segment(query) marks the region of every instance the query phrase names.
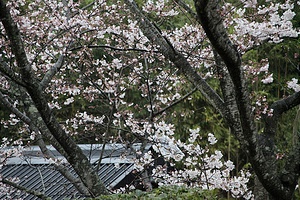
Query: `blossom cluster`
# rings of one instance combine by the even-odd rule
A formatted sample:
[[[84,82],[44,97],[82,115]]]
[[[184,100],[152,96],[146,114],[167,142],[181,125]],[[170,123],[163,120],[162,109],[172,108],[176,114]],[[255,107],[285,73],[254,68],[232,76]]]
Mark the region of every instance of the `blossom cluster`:
[[[294,9],[294,5],[293,1],[286,1],[283,3],[275,3],[268,1],[260,4],[255,0],[240,0],[245,5],[241,8],[232,8],[231,4],[226,4],[224,9],[230,13],[233,13],[232,17],[226,18],[228,26],[234,26],[235,32],[231,37],[238,46],[242,53],[254,47],[255,46],[267,41],[277,43],[283,41],[282,37],[298,37],[299,31],[293,28],[293,25],[291,21],[295,15]]]
[[[241,170],[239,175],[233,177],[231,174],[234,168],[233,162],[229,160],[224,161],[223,154],[218,150],[212,151],[210,150],[213,145],[217,143],[215,136],[211,133],[208,134],[206,145],[201,146],[197,141],[200,140],[199,136],[200,128],[190,129],[190,136],[187,142],[183,142],[174,138],[170,132],[172,132],[172,127],[167,124],[157,124],[153,127],[156,137],[150,136],[148,141],[152,143],[153,151],[163,157],[168,162],[164,165],[160,165],[154,166],[154,162],[155,158],[152,152],[149,151],[143,154],[143,156],[135,160],[135,169],[141,171],[149,169],[149,165],[153,167],[152,172],[153,179],[157,182],[159,186],[168,185],[173,185],[189,187],[194,187],[211,190],[216,189],[220,189],[231,193],[234,198],[242,197],[246,199],[252,199],[253,197],[252,191],[248,189],[247,184],[251,175],[249,172]],[[184,167],[178,169],[174,167],[176,162],[183,163]],[[162,128],[163,125],[166,128]],[[172,167],[168,167],[169,164]]]
[[[299,92],[300,90],[300,85],[298,83],[298,79],[294,78],[292,78],[292,80],[287,82],[287,84],[288,88],[292,89],[296,92]]]
[[[179,12],[174,9],[169,5],[167,5],[171,3],[167,0],[168,1],[162,0],[154,0],[156,1],[151,0],[147,0],[143,7],[143,11],[148,12],[155,12],[156,14],[157,15],[161,17],[162,16],[166,17],[167,16],[172,17],[170,16],[175,16],[179,14]]]
[[[267,97],[265,96],[260,96],[256,97],[255,107],[254,105],[253,109],[255,112],[255,116],[256,120],[259,120],[263,117],[261,116],[266,116],[270,117],[273,116],[273,109],[268,107],[270,106],[268,104]]]
[[[16,140],[5,138],[7,137],[3,137],[1,142],[0,149],[0,168],[2,168],[4,164],[5,165],[8,158],[13,157],[17,157],[21,156],[22,152],[24,148],[23,143],[21,139]],[[10,148],[8,147],[14,146],[14,148]]]
[[[274,74],[269,72],[269,63],[268,59],[263,59],[259,61],[261,62],[257,62],[250,60],[249,59],[248,63],[245,63],[244,67],[245,73],[248,79],[249,79],[254,83],[260,82],[264,84],[269,84],[273,82],[274,80],[273,75]]]

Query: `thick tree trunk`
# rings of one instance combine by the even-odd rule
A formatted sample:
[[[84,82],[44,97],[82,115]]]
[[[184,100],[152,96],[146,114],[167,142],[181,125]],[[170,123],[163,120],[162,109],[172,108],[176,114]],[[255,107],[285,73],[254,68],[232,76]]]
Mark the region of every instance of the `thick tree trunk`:
[[[254,186],[253,193],[255,197],[255,199],[260,200],[270,200],[269,194],[265,188],[263,186],[259,180],[257,176],[255,176],[254,181]]]

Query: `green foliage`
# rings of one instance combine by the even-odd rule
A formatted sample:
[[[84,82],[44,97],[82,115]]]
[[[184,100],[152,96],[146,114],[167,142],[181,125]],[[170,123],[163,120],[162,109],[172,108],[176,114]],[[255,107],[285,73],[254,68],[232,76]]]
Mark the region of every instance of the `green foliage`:
[[[262,96],[266,96],[270,105],[277,100],[294,93],[292,90],[287,88],[287,81],[289,81],[293,78],[298,78],[299,74],[299,70],[297,64],[299,61],[299,57],[298,53],[300,48],[300,38],[291,38],[285,39],[281,44],[266,43],[262,45],[258,48],[247,52],[243,57],[244,62],[252,61],[252,64],[259,63],[263,59],[267,58],[269,62],[269,72],[273,74],[274,82],[271,84],[264,84],[259,81],[252,85],[253,99],[257,99],[257,97]],[[297,108],[291,110],[283,115],[278,126],[278,130],[276,136],[278,153],[286,153],[292,148],[293,144],[292,145],[293,138],[291,122],[293,122],[296,112]],[[257,122],[257,126],[259,130],[263,131],[260,122]]]
[[[12,134],[13,132],[17,132],[18,128],[17,126],[9,126],[9,128],[5,128],[5,127],[2,123],[0,126],[0,134],[1,138],[5,138],[4,137],[8,138],[12,138],[14,139],[18,138],[18,135],[16,134]],[[10,114],[9,110],[7,110],[1,103],[0,106],[0,120],[7,121],[9,118],[9,114]]]
[[[21,132],[20,130],[22,129],[22,122],[17,122],[19,123],[12,124],[9,122],[10,118],[9,116],[12,114],[9,109],[6,108],[5,105],[4,105],[0,103],[0,143],[1,145],[2,141],[3,138],[7,138],[12,140],[16,140],[23,137],[25,140],[30,135],[29,132],[25,131]],[[13,117],[17,119],[19,118],[15,117]]]
[[[202,190],[194,188],[187,188],[175,186],[170,186],[168,187],[161,187],[156,189],[149,193],[138,190],[136,190],[128,194],[117,194],[101,196],[101,197],[94,199],[94,200],[98,199],[105,200],[133,200],[131,199],[140,200],[215,200],[219,200],[223,199],[218,196],[218,191],[216,190]]]

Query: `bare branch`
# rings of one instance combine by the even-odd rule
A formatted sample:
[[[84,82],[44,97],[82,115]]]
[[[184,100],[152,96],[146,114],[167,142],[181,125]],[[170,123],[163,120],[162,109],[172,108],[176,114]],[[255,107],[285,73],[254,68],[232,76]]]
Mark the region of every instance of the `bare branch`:
[[[42,136],[38,133],[43,130],[43,134],[50,140],[53,145],[62,155],[64,154],[62,149],[60,148],[62,147],[58,147],[58,142],[54,140],[49,132],[45,127],[43,128],[38,128],[34,123],[33,124],[31,119],[21,112],[10,103],[0,91],[0,101],[8,108],[20,119],[25,123],[28,124],[30,129],[38,134],[37,138],[37,142],[40,147],[42,152],[46,157],[51,158],[55,158],[52,154],[46,147],[45,143],[43,141]],[[87,195],[89,194],[86,188],[82,183],[80,179],[74,177],[74,175],[70,173],[68,169],[61,165],[59,165],[55,164],[56,169],[65,177],[83,194]],[[34,120],[36,124],[39,120],[37,118]],[[30,112],[33,112],[32,108]],[[32,113],[31,116],[33,115]]]
[[[158,51],[154,51],[145,49],[133,48],[120,48],[112,46],[104,45],[89,45],[85,47],[93,49],[101,48],[103,48],[119,51],[129,51],[146,52],[151,52],[158,53]],[[79,47],[75,47],[71,49],[69,50],[71,51],[75,51],[80,49],[84,47],[82,46],[77,46]]]
[[[47,149],[45,144],[43,141],[42,136],[38,133],[43,130],[43,135],[45,135],[51,142],[56,149],[63,155],[65,154],[62,148],[60,147],[59,147],[58,143],[51,135],[46,127],[42,128],[41,127],[41,123],[39,126],[39,121],[36,117],[34,121],[35,121],[40,128],[38,128],[34,123],[33,124],[31,119],[24,114],[11,104],[5,96],[0,92],[0,101],[8,108],[20,119],[25,123],[28,124],[30,129],[38,134],[37,138],[37,142],[42,152],[46,157],[51,158],[55,158],[51,152]],[[55,164],[56,169],[65,177],[83,194],[88,196],[88,191],[80,179],[76,178],[73,174],[71,174],[67,168],[61,165]],[[29,112],[33,112],[32,108]],[[30,115],[33,116],[33,113]]]
[[[11,69],[6,62],[4,62],[2,57],[0,57],[0,72],[2,72],[2,73],[13,81],[20,85],[24,87],[25,85],[25,84]]]
[[[161,114],[171,108],[175,106],[186,99],[187,98],[195,92],[197,91],[197,88],[195,88],[189,92],[179,99],[171,104],[155,113],[153,113],[152,118],[153,118]]]
[[[300,92],[297,92],[292,95],[288,96],[288,97],[277,101],[273,103],[270,107],[270,109],[274,109],[273,110],[272,116],[265,116],[265,130],[264,132],[270,136],[274,137],[276,133],[278,121],[284,112],[286,112],[296,106],[300,104]]]
[[[276,112],[276,114],[281,114],[291,109],[300,104],[300,92],[297,92],[292,95],[291,95],[286,98],[279,100],[275,102],[271,105],[271,109],[274,109],[274,112],[272,113]]]
[[[173,0],[188,13],[193,17],[193,19],[197,20],[197,15],[186,3],[181,0]]]
[[[30,123],[31,125],[31,120],[25,115],[10,103],[9,101],[1,91],[0,92],[0,100],[5,107],[7,108],[13,113],[21,120],[25,123],[29,125]]]
[[[57,61],[52,68],[48,70],[48,71],[44,76],[40,84],[41,90],[44,90],[48,85],[52,79],[53,77],[59,70],[62,66],[64,61],[64,55],[60,55]]]
[[[147,60],[145,56],[144,57],[144,62],[146,69],[146,78],[145,76],[146,80],[144,81],[146,81],[148,97],[149,102],[150,106],[151,113],[150,114],[150,120],[154,119],[153,118],[152,116],[154,112],[154,108],[152,95],[150,83],[149,69]]]
[[[68,168],[61,164],[54,163],[54,166],[56,169],[58,171],[77,188],[80,193],[86,195],[84,196],[89,196],[89,192],[80,179],[75,177],[70,171]],[[45,157],[55,159],[55,157],[52,152],[48,149],[43,139],[41,134],[38,134],[36,139],[37,143],[40,148],[42,152]]]
[[[5,184],[13,187],[17,189],[33,195],[44,200],[50,199],[51,198],[42,193],[34,190],[29,189],[18,184],[8,180],[8,179],[3,178],[2,177],[1,182]]]

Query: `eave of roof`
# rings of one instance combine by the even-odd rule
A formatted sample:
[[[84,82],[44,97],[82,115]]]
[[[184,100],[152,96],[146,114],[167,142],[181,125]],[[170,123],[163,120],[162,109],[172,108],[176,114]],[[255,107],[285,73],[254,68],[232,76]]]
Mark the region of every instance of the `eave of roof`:
[[[20,181],[19,184],[27,188],[41,192],[53,199],[76,198],[82,197],[80,195],[73,185],[68,182],[59,172],[55,170],[52,160],[44,158],[38,146],[32,146],[24,149],[21,156],[8,158],[6,163],[0,171],[1,175],[6,178],[14,177],[18,177]],[[132,172],[133,168],[133,157],[134,159],[133,151],[138,151],[141,144],[134,144],[133,147],[129,148],[121,144],[110,144],[105,146],[99,170],[98,171],[99,177],[107,188],[112,189],[122,181],[126,176]],[[80,147],[89,159],[91,163],[95,166],[99,159],[103,146],[104,145],[98,144],[89,145],[83,144],[78,146]],[[66,164],[66,160],[51,146],[47,147],[55,156],[59,160],[76,176],[72,168]],[[38,199],[32,195],[22,192],[20,193],[13,193],[11,197],[13,199]],[[5,194],[0,195],[0,199],[3,199]],[[146,149],[149,150],[151,146],[149,144]]]
[[[141,145],[140,143],[136,143],[129,148],[122,144],[106,144],[103,152],[102,152],[103,148],[103,144],[79,144],[79,146],[92,164],[99,161],[101,153],[102,157],[101,163],[133,163],[132,159],[135,157],[133,151],[138,151]],[[35,165],[42,164],[51,164],[55,162],[50,159],[45,158],[42,153],[38,146],[31,146],[25,148],[22,152],[21,156],[7,158],[5,165],[31,164]],[[56,159],[62,163],[66,163],[67,161],[52,145],[47,146],[48,150],[52,152]],[[145,149],[148,151],[152,145],[147,145]],[[8,148],[13,148],[12,146]]]

